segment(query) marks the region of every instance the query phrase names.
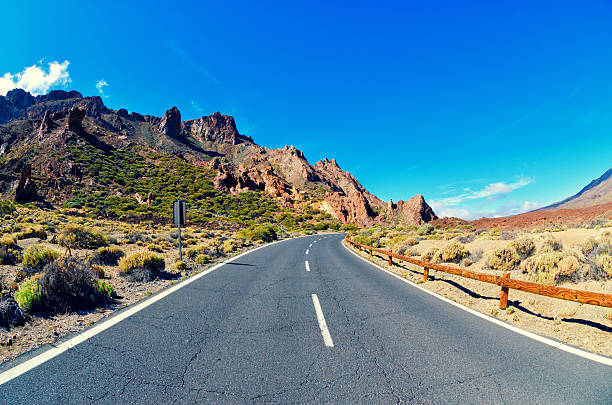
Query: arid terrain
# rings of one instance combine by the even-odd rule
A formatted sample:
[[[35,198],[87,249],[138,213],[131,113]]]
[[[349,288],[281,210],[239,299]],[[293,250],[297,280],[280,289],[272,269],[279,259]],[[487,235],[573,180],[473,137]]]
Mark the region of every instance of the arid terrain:
[[[612,220],[592,227],[558,229],[552,232],[537,229],[530,231],[506,231],[497,229],[476,231],[468,224],[457,228],[423,227],[416,229],[369,229],[353,236],[354,240],[371,246],[389,248],[396,253],[500,276],[505,272],[510,272],[511,278],[562,286],[575,289],[610,294],[612,290],[612,262],[597,257],[608,259],[612,250]],[[430,281],[423,282],[423,269],[408,263],[397,261],[389,268],[387,256],[375,254],[371,259],[365,249],[360,255],[428,289],[464,305],[500,319],[525,330],[553,338],[571,345],[612,357],[612,309],[556,299],[510,289],[508,309],[504,310],[499,309],[500,290],[498,286],[440,272],[430,271]]]

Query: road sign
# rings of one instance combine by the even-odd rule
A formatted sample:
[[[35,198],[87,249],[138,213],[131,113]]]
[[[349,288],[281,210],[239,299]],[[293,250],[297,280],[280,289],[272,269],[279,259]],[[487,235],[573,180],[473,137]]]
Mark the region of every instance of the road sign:
[[[174,201],[173,206],[173,216],[174,224],[179,225],[186,225],[186,216],[187,208],[186,201],[180,200],[178,201]]]
[[[173,206],[173,216],[174,222],[178,227],[178,234],[179,256],[179,260],[182,260],[182,254],[181,231],[181,225],[186,225],[186,214],[187,210],[186,201],[182,200],[177,200],[179,201],[174,201]]]

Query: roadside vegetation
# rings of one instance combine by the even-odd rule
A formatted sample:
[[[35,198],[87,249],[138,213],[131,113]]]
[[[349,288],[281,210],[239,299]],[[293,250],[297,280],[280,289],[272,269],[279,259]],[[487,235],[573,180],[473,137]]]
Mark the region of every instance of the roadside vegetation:
[[[594,280],[604,281],[612,279],[612,221],[600,221],[595,225],[588,224],[576,231],[554,226],[543,229],[523,231],[508,231],[496,229],[477,230],[468,225],[461,225],[454,227],[426,224],[420,226],[392,227],[377,226],[364,229],[351,231],[351,237],[357,242],[371,246],[390,250],[396,253],[436,263],[456,264],[483,271],[514,272],[512,278],[523,279],[548,284]],[[589,232],[594,235],[576,241],[572,232]],[[573,240],[571,244],[562,242],[562,238]]]
[[[84,187],[81,200],[72,199],[63,208],[49,209],[31,204],[23,205],[0,199],[0,360],[11,358],[23,351],[84,326],[108,313],[145,297],[163,288],[257,244],[271,242],[283,237],[328,230],[357,229],[353,226],[342,226],[328,215],[307,205],[291,208],[280,208],[274,201],[258,193],[246,193],[230,196],[209,190],[188,214],[188,225],[182,229],[183,260],[178,260],[178,233],[175,225],[159,220],[158,215],[168,217],[170,212],[169,201],[176,197],[157,188],[157,203],[149,207],[128,202],[114,206],[118,211],[111,215],[102,215],[101,207],[114,204],[112,196],[97,198],[96,191]],[[206,189],[212,185],[205,169],[180,173]],[[123,181],[137,191],[145,192],[147,180],[137,182]],[[141,170],[151,169],[150,161],[133,159],[135,165],[139,161]],[[85,323],[77,323],[78,319],[90,319]],[[138,217],[142,214],[153,214],[148,217]],[[197,207],[207,207],[202,212]],[[168,175],[162,171],[159,176]]]

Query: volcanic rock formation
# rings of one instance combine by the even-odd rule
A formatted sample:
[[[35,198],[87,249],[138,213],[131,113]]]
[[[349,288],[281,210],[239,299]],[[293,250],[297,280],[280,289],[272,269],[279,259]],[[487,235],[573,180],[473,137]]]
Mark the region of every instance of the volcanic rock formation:
[[[176,156],[193,165],[205,166],[217,172],[212,182],[218,190],[228,193],[239,193],[250,190],[265,193],[285,205],[303,204],[317,206],[344,222],[368,226],[390,220],[418,224],[437,217],[421,197],[388,206],[384,202],[371,193],[349,173],[341,169],[335,159],[324,159],[311,166],[302,151],[292,145],[277,149],[270,149],[256,145],[251,138],[239,133],[233,117],[216,112],[209,116],[183,121],[178,107],[172,107],[160,118],[120,109],[116,111],[107,108],[100,97],[83,97],[80,92],[58,90],[36,97],[18,88],[9,92],[6,97],[0,96],[0,157],[10,155],[0,169],[0,193],[9,193],[22,201],[42,199],[52,203],[62,203],[77,191],[75,184],[96,184],[98,179],[82,177],[86,176],[65,145],[84,142],[103,153],[116,149],[128,148]],[[38,149],[32,154],[19,155],[14,153],[19,145],[34,145]],[[144,196],[138,195],[138,202],[145,204]],[[27,173],[20,170],[27,166]],[[19,192],[15,193],[17,181]]]

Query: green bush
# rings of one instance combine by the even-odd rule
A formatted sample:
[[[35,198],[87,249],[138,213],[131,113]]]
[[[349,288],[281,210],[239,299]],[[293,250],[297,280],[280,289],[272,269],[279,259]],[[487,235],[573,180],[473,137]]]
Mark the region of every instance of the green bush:
[[[39,272],[43,270],[46,265],[52,263],[55,259],[59,257],[59,253],[51,249],[44,246],[38,245],[34,245],[27,249],[24,253],[22,262],[25,267],[34,271],[35,272]]]
[[[101,280],[97,280],[97,290],[99,294],[104,295],[110,298],[115,298],[116,296],[116,291],[115,293],[114,288],[112,285]]]
[[[6,200],[0,199],[0,215],[4,216],[5,215],[12,215],[16,210],[14,203],[8,200]]]
[[[210,259],[209,258],[206,254],[197,254],[194,259],[194,261],[197,265],[201,265],[209,263]]]
[[[434,226],[430,224],[423,224],[416,230],[417,234],[422,236],[427,235],[433,234],[434,232]]]
[[[95,249],[99,247],[103,247],[108,246],[108,239],[101,232],[79,225],[73,224],[69,224],[62,230],[58,236],[58,241],[60,245],[69,249]]]
[[[20,286],[18,290],[14,295],[15,300],[20,307],[28,311],[32,311],[39,307],[41,303],[42,294],[41,289],[38,283],[38,280],[34,278],[30,278],[23,282]]]
[[[12,235],[8,234],[4,234],[0,239],[0,264],[12,264],[18,261],[18,252],[20,248],[17,244],[17,239]]]
[[[117,247],[112,246],[110,247],[99,247],[93,255],[91,259],[91,263],[96,264],[115,266],[118,262],[125,254],[121,249]]]
[[[175,266],[177,270],[181,272],[186,270],[187,268],[187,264],[186,262],[181,260],[177,260],[175,263]]]
[[[161,276],[162,273],[165,268],[165,262],[164,258],[148,252],[140,252],[127,257],[122,258],[119,263],[120,273],[122,276],[131,278],[134,281],[151,281]]]
[[[202,254],[206,255],[208,252],[208,248],[205,246],[198,246],[200,247],[196,247],[186,250],[186,254],[189,258],[193,260],[197,255]]]
[[[277,239],[277,234],[273,227],[268,225],[260,225],[258,226],[250,227],[239,232],[238,235],[243,238],[255,241],[271,242]]]
[[[41,225],[35,225],[34,226],[30,226],[26,228],[22,231],[16,234],[17,239],[21,240],[31,238],[37,238],[45,240],[47,239],[47,234]]]

